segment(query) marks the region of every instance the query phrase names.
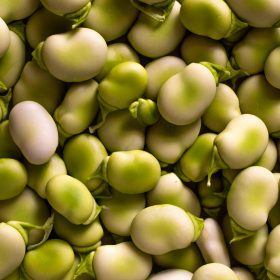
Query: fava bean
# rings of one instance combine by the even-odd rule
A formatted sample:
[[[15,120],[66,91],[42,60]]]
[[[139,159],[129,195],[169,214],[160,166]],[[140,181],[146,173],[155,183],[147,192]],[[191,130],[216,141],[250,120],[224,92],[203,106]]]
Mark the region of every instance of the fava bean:
[[[0,17],[0,36],[1,40],[0,51],[0,57],[2,57],[8,49],[10,44],[10,34],[9,29],[5,21]]]
[[[128,31],[127,37],[130,43],[137,52],[147,57],[154,58],[160,57],[168,54],[173,51],[177,47],[184,36],[186,31],[179,18],[179,15],[181,4],[178,2],[176,0],[169,15],[164,22],[159,22],[151,18],[147,14],[141,13],[137,20],[133,25],[129,32]],[[145,40],[141,39],[145,37]]]
[[[0,201],[3,200],[12,198],[16,196],[21,193],[24,189],[27,183],[27,173],[25,168],[23,164],[19,161],[15,159],[7,158],[1,158],[0,161]]]
[[[32,164],[38,164],[38,165],[46,163],[54,154],[58,145],[58,132],[54,120],[44,107],[38,103],[33,101],[22,101],[13,107],[9,115],[9,129],[13,140],[18,147],[25,158]]]
[[[133,245],[133,243],[128,241],[129,242],[122,242],[118,244],[114,245],[105,245],[98,247],[94,255],[93,262],[93,266],[94,272],[98,280],[141,280],[147,278],[151,272],[152,268],[152,261],[151,256],[142,252]]]
[[[180,269],[171,269],[167,270],[164,270],[151,275],[147,280],[163,280],[167,279],[180,280],[191,280],[193,274],[190,272],[186,270]]]
[[[117,2],[113,0],[95,0],[94,5],[92,5],[88,15],[83,25],[96,31],[100,33],[107,42],[117,39],[124,35],[129,29],[133,24],[138,14],[137,9],[131,4],[130,0],[122,0]]]
[[[198,238],[203,227],[203,220],[189,214],[179,207],[169,204],[161,204],[157,205],[149,206],[139,212],[132,221],[130,235],[133,242],[141,251],[153,255],[160,255],[169,252],[173,250],[185,248]]]
[[[103,37],[97,32],[91,29],[82,27],[63,33],[55,34],[48,37],[38,45],[33,53],[33,55],[37,62],[42,68],[47,70],[55,77],[65,82],[81,82],[95,77],[101,70],[106,61],[107,49],[107,45]],[[94,63],[90,63],[90,61],[94,61]]]
[[[171,251],[161,255],[154,255],[153,258],[155,264],[162,268],[177,269],[181,269],[193,272],[198,268],[204,264],[205,262],[198,247],[197,247],[196,243],[191,243],[190,245],[184,248]]]
[[[267,57],[265,61],[264,68],[264,73],[267,81],[273,86],[279,89],[280,89],[279,75],[277,71],[278,67],[279,69],[280,59],[280,47],[275,47],[277,48],[273,49]]]
[[[232,267],[232,269],[236,274],[239,278],[239,280],[253,280],[255,279],[253,274],[247,269],[243,267],[239,267],[235,266],[237,267]]]

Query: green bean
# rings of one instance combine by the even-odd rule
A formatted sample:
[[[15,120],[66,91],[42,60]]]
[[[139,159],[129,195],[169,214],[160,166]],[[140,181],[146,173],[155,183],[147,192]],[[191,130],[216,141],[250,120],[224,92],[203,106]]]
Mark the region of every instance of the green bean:
[[[186,212],[180,207],[169,204],[159,204],[155,205],[149,206],[140,211],[135,217],[132,222],[130,235],[133,242],[141,251],[153,255],[160,255],[169,252],[173,250],[185,248],[198,238],[203,227],[203,220]]]
[[[34,13],[29,17],[26,23],[26,30],[25,28],[26,39],[29,45],[34,49],[36,48],[39,43],[45,40],[48,36],[69,31],[71,28],[71,22],[60,16],[56,15],[44,8],[40,8]]]
[[[100,210],[94,199],[91,194],[87,188],[82,182],[75,178],[68,175],[56,175],[50,179],[47,183],[46,188],[46,197],[48,201],[52,208],[62,215],[68,220],[72,223],[77,225],[84,224],[88,224],[94,220],[99,213]]]
[[[104,207],[100,214],[100,218],[103,224],[108,231],[114,234],[121,236],[130,236],[130,229],[131,223],[134,218],[141,210],[145,208],[145,203],[146,203],[144,194],[132,194],[134,195],[120,193],[112,189],[112,194],[110,198],[105,198],[98,201]]]
[[[155,100],[157,99],[157,96],[160,88],[164,83],[167,80],[172,76],[181,71],[186,67],[186,63],[180,58],[175,56],[168,55],[155,59],[154,59],[150,62],[146,64],[145,68],[148,74],[148,83],[147,88],[145,92],[145,96],[150,99]]]
[[[221,132],[225,128],[229,121],[230,121],[241,114],[239,106],[239,101],[235,93],[232,88],[225,84],[220,83],[218,84],[215,96],[213,100],[204,113],[202,117],[202,121],[204,125],[210,129],[215,132]]]
[[[55,78],[47,72],[43,70],[37,65],[35,61],[28,61],[25,65],[18,80],[13,89],[13,93],[12,100],[14,105],[22,101],[30,100],[36,102],[40,104],[52,115],[57,107],[61,102],[64,96],[65,92],[65,86],[63,82]]]
[[[126,36],[130,43],[136,51],[143,55],[151,58],[155,58],[163,56],[168,54],[173,51],[177,47],[184,36],[186,31],[179,18],[179,14],[181,5],[177,0],[174,4],[169,16],[168,16],[164,22],[159,22],[151,18],[142,12]],[[145,37],[145,40],[141,39]]]
[[[97,130],[98,137],[109,152],[122,151],[133,150],[137,149],[141,150],[144,149],[145,141],[145,127],[139,123],[136,119],[131,116],[130,112],[126,109],[109,112],[105,120],[102,124]]]
[[[236,275],[232,269],[227,266],[223,264],[217,263],[210,263],[204,265],[200,267],[195,271],[193,275],[192,280],[205,280],[209,279],[214,280],[224,279],[231,280],[239,280],[238,276]]]
[[[253,0],[248,1],[232,0],[225,0],[233,11],[239,17],[245,21],[251,26],[262,28],[276,26],[279,24],[280,16],[280,11],[277,0],[268,0],[270,1],[263,0],[259,1]]]
[[[163,268],[183,269],[188,271],[193,272],[198,268],[204,264],[205,262],[198,247],[195,242],[190,244],[190,245],[184,248],[171,251],[161,255],[154,255],[153,258],[154,263],[160,267]]]
[[[131,4],[130,0],[123,0],[119,1],[109,0],[95,0],[83,25],[86,27],[93,29],[101,34],[107,42],[117,39],[124,35],[129,29],[133,24],[138,14],[137,9]]]
[[[146,279],[149,275],[152,269],[152,261],[151,256],[142,252],[133,245],[133,243],[128,241],[129,242],[122,242],[118,244],[114,245],[105,245],[98,247],[94,255],[93,262],[93,268],[97,279],[102,280],[139,280]],[[121,255],[121,261],[119,260]]]
[[[36,225],[43,225],[46,221],[50,215],[50,211],[48,206],[46,202],[41,198],[32,190],[30,188],[26,187],[20,194],[15,197],[5,200],[1,201],[0,208],[0,222],[16,221],[20,221],[25,222]],[[33,229],[28,234],[28,245],[38,243],[42,238],[42,230]]]
[[[23,164],[19,161],[15,159],[7,158],[1,158],[0,161],[0,201],[3,200],[12,198],[16,196],[21,193],[24,189],[26,185],[27,181],[27,173],[25,168]]]
[[[44,244],[37,248],[29,251],[25,254],[22,265],[23,271],[25,275],[30,278],[35,280],[39,279],[44,280],[62,279],[68,272],[72,267],[75,261],[74,253],[70,245],[66,241],[58,239],[48,239]]]
[[[146,194],[147,206],[162,204],[171,204],[180,207],[186,211],[190,212],[196,216],[200,216],[201,212],[200,202],[199,202],[198,198],[191,188],[187,187],[180,179],[175,173],[172,172],[162,175],[159,180],[155,187],[150,191]]]
[[[16,269],[19,267],[25,255],[25,244],[24,240],[19,232],[13,227],[5,223],[0,223],[0,248],[1,246],[0,255],[0,259],[1,263],[0,270],[0,279],[4,279]]]
[[[45,198],[46,198],[46,185],[49,180],[56,175],[67,174],[65,163],[57,153],[56,153],[45,163],[40,165],[32,164],[27,161],[24,162],[24,164],[28,174],[28,183],[27,181],[28,186],[32,188],[40,197]]]
[[[106,61],[107,49],[107,45],[103,37],[97,32],[91,29],[82,27],[63,33],[55,34],[48,37],[35,48],[33,55],[39,65],[44,69],[49,71],[56,78],[66,82],[81,82],[93,78],[99,73]],[[96,63],[88,63],[93,60]]]
[[[199,134],[201,127],[201,120],[199,119],[190,124],[182,125],[175,125],[166,121],[162,117],[158,122],[148,128],[147,127],[146,140],[146,145],[148,150],[160,161],[164,163],[173,164],[177,162],[181,157],[186,150],[191,147],[197,138]],[[169,132],[172,131],[172,134]]]
[[[107,152],[102,142],[95,136],[86,133],[82,133],[73,137],[67,141],[63,147],[63,159],[67,168],[68,174],[78,179],[84,183],[91,192],[97,189],[101,186],[102,182],[99,178],[91,179],[90,176],[97,170],[103,159],[107,158]]]
[[[224,1],[220,0],[209,1],[205,0],[186,0],[182,2],[182,6],[180,12],[180,19],[184,26],[193,33],[200,35],[209,37],[216,40],[219,40],[230,36],[239,30],[247,27],[247,24],[238,19],[231,10],[229,6]]]
[[[176,125],[184,125],[192,123],[200,118],[214,99],[216,91],[216,81],[211,71],[206,66],[196,63],[191,63],[185,67],[182,71],[174,75],[165,82],[160,89],[157,100],[158,109],[162,117],[167,121]],[[204,82],[201,83],[202,78]]]
[[[47,162],[55,152],[58,145],[58,132],[54,120],[44,107],[38,103],[33,101],[22,101],[14,106],[10,112],[9,119],[9,125],[10,133],[14,142],[19,148],[21,152],[28,161],[33,164],[43,164]]]

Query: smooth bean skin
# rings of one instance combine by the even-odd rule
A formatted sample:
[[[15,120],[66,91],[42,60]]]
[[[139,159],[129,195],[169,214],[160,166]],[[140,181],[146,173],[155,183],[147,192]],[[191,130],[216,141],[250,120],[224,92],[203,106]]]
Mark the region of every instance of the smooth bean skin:
[[[232,55],[231,59],[237,67],[251,74],[256,74],[262,72],[264,68],[265,61],[267,57],[272,50],[279,45],[280,41],[280,28],[251,28],[244,38],[234,45],[232,51]]]
[[[280,130],[280,119],[277,113],[280,107],[280,90],[275,88],[268,83],[264,75],[258,74],[259,75],[254,75],[247,78],[241,83],[237,91],[237,95],[239,100],[241,112],[244,114],[245,113],[253,114],[263,120],[270,134],[276,136]],[[256,106],[256,104],[261,104],[261,106]]]
[[[35,49],[39,43],[43,41],[49,36],[59,33],[68,32],[71,28],[71,22],[60,16],[56,15],[44,8],[40,8],[27,19],[25,32],[27,41],[30,46]]]
[[[143,13],[141,13],[127,35],[127,37],[130,43],[137,52],[147,57],[153,58],[157,58],[168,54],[174,50],[178,46],[184,35],[186,31],[179,18],[179,14],[181,5],[180,3],[176,1],[169,15],[163,23],[158,22],[152,19],[148,16]],[[141,39],[145,37],[145,40]]]
[[[218,84],[215,96],[213,100],[204,113],[202,117],[202,121],[204,125],[210,129],[215,132],[221,132],[231,120],[240,115],[241,113],[239,105],[239,101],[235,93],[232,88],[225,84],[221,83]]]
[[[10,274],[8,275],[10,276],[5,277],[5,280],[16,280],[20,279],[21,274],[20,273],[20,268],[17,268],[15,271]]]
[[[55,212],[54,221],[54,230],[59,237],[64,240],[68,242],[73,248],[75,251],[75,246],[82,247],[88,247],[93,245],[100,241],[104,234],[103,229],[98,219],[96,219],[91,223],[87,225],[75,225],[71,223],[61,215]]]
[[[207,175],[210,164],[213,147],[215,138],[216,138],[217,134],[213,133],[203,133],[197,137],[193,144],[186,150],[180,159],[176,164],[176,169],[175,173],[184,181],[189,181],[198,182],[203,180]]]
[[[19,149],[14,142],[11,136],[9,128],[9,120],[5,120],[0,123],[0,158],[12,158],[19,159],[21,155],[21,153]]]
[[[265,250],[265,258],[264,263],[265,267],[268,271],[268,273],[272,273],[272,276],[273,274],[275,278],[280,276],[279,262],[279,245],[280,231],[280,227],[278,224],[276,227],[271,230],[268,236],[268,237]]]
[[[172,172],[162,175],[154,188],[146,194],[147,206],[155,205],[160,204],[171,204],[179,207],[197,216],[200,216],[201,212],[200,202],[199,202],[198,198],[191,188],[187,187],[180,179],[175,173]]]
[[[49,239],[43,244],[35,249],[28,251],[25,255],[22,265],[24,271],[30,278],[35,280],[39,279],[44,280],[57,280],[62,279],[66,275],[73,265],[75,258],[74,253],[70,245],[66,241],[59,239]]]
[[[154,188],[156,184],[160,177],[161,168],[159,163],[155,157],[151,154],[143,150],[132,150],[130,151],[122,151],[114,152],[105,160],[104,165],[104,169],[105,179],[111,186],[117,190],[122,193],[133,194],[137,194],[146,192]]]
[[[180,11],[180,19],[185,28],[189,30],[193,33],[199,35],[206,36],[216,40],[220,40],[228,35],[231,27],[232,22],[232,13],[229,7],[224,1],[218,0],[211,1],[203,0],[196,1],[192,0],[187,0],[182,3]]]
[[[14,142],[19,148],[24,157],[32,164],[38,164],[38,165],[46,163],[52,156],[55,152],[58,145],[58,132],[54,120],[44,107],[38,103],[33,101],[22,101],[14,106],[10,112],[9,117],[9,125],[10,133]]]
[[[260,157],[264,152],[268,144],[269,136],[267,128],[265,124],[261,119],[254,115],[250,114],[241,114],[233,119],[228,123],[223,131],[219,133],[215,140],[215,146],[221,158],[226,164],[226,165],[232,169],[239,169],[247,167],[251,165],[260,158]]]
[[[192,280],[209,280],[207,279],[216,280],[224,279],[231,280],[239,280],[238,276],[236,275],[232,269],[227,266],[223,264],[217,263],[210,263],[204,265],[200,267],[195,271],[193,275]]]
[[[225,47],[218,41],[207,37],[194,34],[188,34],[181,44],[180,53],[182,57],[187,64],[194,63],[198,63],[204,61],[210,62],[216,64],[226,67],[228,60],[227,53]]]
[[[171,251],[161,255],[155,255],[153,256],[153,260],[155,264],[162,268],[177,269],[181,269],[193,272],[205,263],[205,262],[198,247],[195,242],[190,244],[190,245],[184,248]]]
[[[206,218],[204,221],[204,226],[200,235],[196,242],[201,252],[206,263],[220,263],[230,267],[230,258],[226,243],[225,242],[224,235],[222,229],[216,220],[212,218]]]
[[[130,227],[133,219],[141,210],[145,208],[145,203],[146,203],[144,194],[132,194],[134,195],[120,193],[112,189],[112,194],[111,198],[100,199],[100,204],[106,206],[100,213],[100,218],[103,224],[108,231],[114,234],[121,236],[130,236]]]
[[[29,17],[40,5],[40,1],[38,0],[17,0],[13,1],[7,0],[1,0],[0,5],[0,16],[7,24],[11,22],[16,20],[20,20]]]
[[[9,225],[5,223],[0,223],[0,248],[1,246],[0,255],[0,259],[1,263],[0,270],[0,278],[3,279],[10,274],[17,268],[19,267],[24,257],[25,253],[25,244],[24,240],[20,234],[16,229]]]
[[[65,164],[61,157],[56,153],[47,161],[47,162],[41,165],[38,165],[32,164],[27,161],[24,162],[24,164],[28,174],[28,180],[27,185],[33,189],[39,196],[45,199],[46,197],[46,185],[49,180],[54,176],[63,174],[66,175],[67,173],[66,165]]]
[[[268,214],[277,201],[278,195],[278,183],[271,171],[263,167],[257,166],[250,166],[239,173],[233,181],[227,196],[227,208],[229,216],[239,225],[247,230],[254,231],[259,229],[267,222]],[[236,205],[236,201],[238,201],[238,205]]]
[[[185,151],[187,149],[194,143],[199,134],[201,126],[201,119],[196,120],[192,123],[185,125],[175,125],[166,121],[162,117],[158,122],[151,126],[147,129],[146,136],[145,140],[148,151],[152,153],[159,161],[170,164],[173,164],[178,161]],[[169,132],[172,131],[172,134]]]
[[[214,99],[216,91],[216,83],[214,77],[208,68],[198,63],[191,63],[184,68],[184,70],[174,75],[165,82],[160,89],[157,100],[158,109],[162,117],[167,121],[176,125],[184,125],[189,124],[199,119]],[[200,83],[202,79],[205,83]]]
[[[190,272],[186,270],[178,269],[167,269],[169,270],[164,270],[153,274],[146,279],[149,280],[163,280],[167,279],[180,280],[191,280],[193,274]]]
[[[153,60],[145,65],[145,68],[148,74],[148,83],[147,88],[145,92],[145,97],[146,97],[152,100],[156,100],[160,88],[164,83],[167,80],[172,76],[181,71],[186,67],[186,63],[180,58],[175,56],[169,55],[167,55]]]
[[[134,150],[136,149],[140,150],[144,149],[145,141],[145,127],[139,123],[137,119],[133,118],[130,113],[127,109],[123,109],[114,111],[108,114],[105,120],[102,124],[97,130],[98,137],[109,152],[122,151]]]
[[[131,103],[136,100],[142,96],[147,86],[148,75],[144,67],[140,63],[128,61],[115,65],[111,70],[105,78],[100,82],[99,87],[98,95],[99,101],[116,109],[123,109],[128,108]]]
[[[93,261],[93,268],[96,276],[98,280],[141,280],[147,278],[151,272],[152,268],[152,260],[150,256],[137,249],[133,244],[134,243],[127,241],[129,242],[122,242],[115,245],[105,245],[98,247],[95,253]]]
[[[227,4],[229,5],[233,12],[234,12],[242,19],[247,22],[251,26],[261,28],[265,28],[270,27],[279,22],[280,18],[280,11],[279,4],[277,0],[263,0],[259,1],[253,0],[248,1],[232,0],[226,0]]]
[[[267,146],[266,149],[262,155],[254,164],[255,165],[264,167],[271,171],[273,170],[276,165],[277,161],[277,148],[275,143],[273,139],[271,138],[270,138]]]
[[[86,5],[89,1],[90,0],[71,0],[73,1],[62,0],[58,2],[54,0],[41,0],[41,2],[45,8],[52,12],[52,13],[60,15],[64,15],[70,13],[78,11],[80,9]]]
[[[88,15],[83,25],[87,27],[95,30],[101,34],[107,42],[117,39],[124,35],[129,29],[133,24],[138,14],[138,10],[133,6],[129,0],[122,0],[117,2],[113,0],[96,0],[92,6]]]
[[[182,208],[169,204],[161,204],[157,205],[149,206],[140,211],[135,217],[132,222],[130,235],[133,242],[141,251],[153,255],[159,255],[178,249],[184,248],[191,244],[195,235],[195,230],[194,225],[188,214]]]
[[[89,219],[95,210],[96,206],[94,199],[91,194],[87,188],[82,182],[75,178],[68,175],[58,175],[53,177],[47,182],[46,189],[46,197],[48,201],[52,208],[65,217],[67,220],[76,225],[82,224],[86,224],[88,219]]]
[[[7,88],[12,88],[10,87],[14,86],[18,79],[24,66],[25,60],[25,45],[24,43],[19,36],[14,32],[10,30],[9,31],[10,43],[8,48],[4,55],[0,58],[0,81],[4,83]],[[2,92],[1,88],[0,92]]]
[[[55,77],[65,82],[81,82],[92,78],[96,76],[105,64],[107,52],[107,45],[103,37],[97,32],[88,28],[79,27],[67,32],[49,36],[42,44],[41,52],[42,62],[50,73]],[[90,61],[94,61],[94,63],[89,63]]]
[[[247,269],[243,267],[239,267],[235,266],[236,267],[232,267],[232,269],[239,278],[239,280],[253,280],[255,279],[253,274]]]
[[[266,59],[264,66],[264,73],[267,80],[272,86],[277,88],[280,89],[279,74],[277,71],[278,68],[279,70],[280,60],[280,47],[276,47],[276,48],[272,50]]]
[[[67,168],[68,173],[72,176],[78,179],[84,183],[91,192],[97,189],[102,182],[102,180],[98,178],[91,179],[90,177],[97,169],[101,163],[108,155],[108,154],[103,144],[96,136],[85,133],[83,133],[73,137],[67,141],[63,147],[63,159]]]
[[[50,215],[50,211],[46,202],[40,197],[31,189],[27,186],[20,194],[13,198],[1,201],[0,208],[0,222],[16,221],[20,221],[29,223],[35,225],[43,225],[46,221]],[[29,232],[28,237],[28,244],[34,244],[40,242],[42,239],[42,231],[34,229]]]
[[[72,84],[68,89],[64,98],[60,104],[56,109],[54,113],[54,118],[58,126],[60,131],[69,135],[73,135],[81,133],[92,123],[97,114],[98,110],[97,94],[98,88],[98,84],[95,80],[91,79],[90,80],[78,83]]]
[[[0,17],[0,36],[1,40],[0,51],[0,58],[4,55],[6,51],[7,51],[10,44],[10,36],[9,29],[5,21]]]
[[[104,65],[101,70],[95,78],[97,81],[101,81],[110,71],[113,67],[123,62],[131,61],[139,63],[140,62],[138,54],[136,52],[129,44],[120,42],[118,43],[112,43],[108,45],[107,52],[107,56],[106,61]]]
[[[1,158],[0,161],[0,201],[3,200],[9,199],[14,197],[21,193],[24,189],[26,185],[27,181],[27,173],[25,168],[23,164],[19,161],[15,159],[7,158]]]
[[[39,67],[35,61],[28,61],[25,65],[18,80],[13,89],[12,101],[14,105],[20,102],[29,100],[34,101],[40,104],[52,115],[61,102],[64,96],[65,92],[65,84],[61,81],[55,78],[50,74]]]

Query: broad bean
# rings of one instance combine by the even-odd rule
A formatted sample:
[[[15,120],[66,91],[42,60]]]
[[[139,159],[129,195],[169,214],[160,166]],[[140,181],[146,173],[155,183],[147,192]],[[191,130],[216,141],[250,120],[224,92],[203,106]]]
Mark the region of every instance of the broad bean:
[[[267,57],[265,61],[264,68],[264,74],[266,78],[267,81],[273,86],[279,89],[280,89],[279,74],[277,70],[279,68],[280,60],[280,47],[277,47],[271,51]]]
[[[193,274],[190,272],[186,270],[180,269],[170,269],[166,270],[163,270],[159,272],[153,274],[148,277],[147,280],[163,280],[167,279],[180,280],[191,280]]]
[[[8,49],[10,44],[10,34],[9,29],[5,21],[0,17],[0,36],[1,40],[0,51],[0,59],[3,56]]]

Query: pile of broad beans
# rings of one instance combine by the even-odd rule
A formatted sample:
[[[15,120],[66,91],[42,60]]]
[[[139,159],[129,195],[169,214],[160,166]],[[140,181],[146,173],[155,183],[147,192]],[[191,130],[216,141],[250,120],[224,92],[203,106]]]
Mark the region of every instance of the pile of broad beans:
[[[61,0],[0,0],[0,280],[90,280],[273,280],[280,279],[280,201],[279,190],[280,166],[280,4],[278,0]]]

